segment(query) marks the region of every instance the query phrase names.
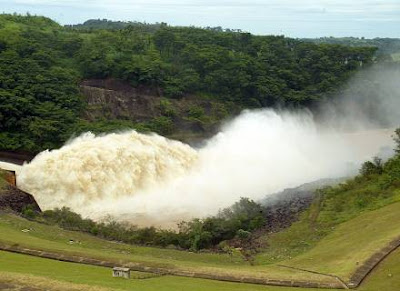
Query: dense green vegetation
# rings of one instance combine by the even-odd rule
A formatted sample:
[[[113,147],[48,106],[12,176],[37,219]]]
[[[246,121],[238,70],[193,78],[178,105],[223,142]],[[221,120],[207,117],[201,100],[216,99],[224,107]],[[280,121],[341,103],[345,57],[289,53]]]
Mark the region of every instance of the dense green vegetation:
[[[93,123],[82,120],[82,113],[85,109],[85,100],[80,95],[78,83],[83,79],[118,78],[137,88],[151,88],[162,96],[174,100],[190,95],[222,102],[221,112],[227,112],[223,105],[233,103],[241,108],[273,106],[306,106],[312,101],[332,92],[360,68],[361,62],[366,68],[372,61],[376,48],[366,47],[348,47],[340,45],[316,44],[278,36],[257,36],[236,31],[225,31],[217,29],[202,29],[191,27],[171,27],[165,24],[151,25],[136,23],[111,23],[102,21],[77,27],[63,27],[45,17],[11,15],[3,14],[0,18],[0,149],[36,151],[60,146],[71,134],[94,128],[101,132],[106,126],[103,119]],[[164,134],[173,134],[172,117],[170,111],[144,124],[129,120],[114,120],[111,129],[133,127],[146,131],[155,131]],[[188,119],[204,121],[204,111],[194,108],[188,112]],[[226,114],[222,114],[217,118],[223,118]]]
[[[229,208],[222,210],[216,217],[209,217],[203,220],[197,219],[179,224],[179,231],[165,230],[159,230],[154,227],[138,228],[135,226],[117,222],[111,219],[103,222],[95,222],[90,219],[84,219],[78,214],[71,211],[67,208],[48,210],[41,213],[35,213],[32,209],[28,207],[23,211],[23,215],[27,218],[54,225],[55,224],[65,229],[83,231],[106,239],[121,241],[132,244],[167,247],[174,247],[182,249],[189,249],[193,251],[217,246],[220,242],[232,239],[236,237],[240,239],[248,239],[253,231],[260,228],[264,225],[263,211],[263,207],[253,201],[243,197],[241,200]],[[228,252],[226,244],[221,244],[220,249]]]
[[[134,21],[113,21],[105,19],[90,19],[81,24],[69,25],[65,25],[66,29],[67,28],[75,29],[83,31],[90,32],[93,30],[115,30],[124,29],[128,27],[136,27],[142,30],[149,32],[154,32],[159,29],[162,23],[151,24]]]
[[[69,59],[71,51],[67,48],[76,46],[77,39],[63,33],[57,34],[58,24],[44,17],[19,16],[1,15],[0,22],[0,149],[23,149],[33,151],[43,148],[51,148],[65,141],[68,137],[67,133],[71,125],[75,123],[82,105],[77,85],[79,78],[79,74],[70,63]]]

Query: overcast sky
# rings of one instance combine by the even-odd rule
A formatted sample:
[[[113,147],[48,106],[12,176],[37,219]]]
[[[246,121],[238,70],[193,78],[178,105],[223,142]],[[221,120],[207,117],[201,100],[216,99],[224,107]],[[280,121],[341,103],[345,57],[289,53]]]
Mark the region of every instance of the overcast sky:
[[[347,36],[368,37],[400,37],[400,0],[247,0],[113,0],[0,0],[0,11],[8,13],[14,12],[35,14],[47,16],[62,24],[70,24],[81,23],[88,19],[105,18],[115,20],[145,21],[150,23],[159,22],[166,22],[171,25],[220,26],[227,28],[235,28],[257,34],[282,34],[293,37]]]

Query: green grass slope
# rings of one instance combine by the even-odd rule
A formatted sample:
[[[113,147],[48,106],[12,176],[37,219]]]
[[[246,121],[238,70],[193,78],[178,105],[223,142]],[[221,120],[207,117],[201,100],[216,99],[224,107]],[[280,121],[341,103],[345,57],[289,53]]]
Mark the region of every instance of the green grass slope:
[[[93,258],[115,262],[116,264],[132,262],[154,267],[165,268],[176,270],[203,272],[214,274],[241,276],[248,276],[273,279],[286,279],[309,280],[325,282],[332,282],[332,278],[300,271],[292,270],[273,265],[263,266],[251,266],[239,256],[230,257],[226,254],[198,253],[193,253],[185,251],[135,246],[103,240],[83,233],[63,230],[55,226],[51,226],[34,222],[9,214],[2,213],[0,217],[0,243],[19,246],[34,249]],[[68,244],[71,239],[80,243]],[[33,229],[28,232],[22,232],[23,229]]]
[[[375,252],[379,251],[381,248],[400,236],[400,225],[392,222],[400,221],[400,203],[395,203],[374,211],[368,212],[340,225],[330,234],[325,237],[313,248],[309,251],[293,259],[282,262],[283,264],[336,275],[347,281],[352,273]]]
[[[400,226],[392,222],[400,220],[400,156],[397,155],[384,164],[379,160],[364,163],[360,171],[360,175],[338,186],[319,190],[317,197],[309,209],[303,213],[298,222],[294,223],[291,227],[280,232],[266,235],[261,239],[269,245],[256,259],[258,264],[272,264],[277,263],[340,276],[344,280],[348,280],[355,270],[373,254],[381,249],[392,240],[400,236]]]
[[[275,287],[237,283],[221,282],[210,280],[169,276],[164,276],[145,279],[134,279],[140,277],[140,274],[136,273],[131,274],[131,280],[111,277],[111,269],[107,268],[62,262],[18,254],[9,253],[0,251],[0,290],[2,283],[17,287],[26,286],[49,290],[159,290],[222,290],[231,291],[238,290],[253,290],[280,291],[293,290],[293,288]],[[301,289],[306,291],[315,289]]]
[[[378,266],[365,280],[359,289],[361,291],[392,290],[399,290],[400,282],[400,249],[398,249],[391,254],[382,262]]]
[[[10,245],[17,244],[24,247],[106,260],[110,260],[117,263],[126,262],[141,263],[145,265],[180,270],[198,271],[241,276],[267,277],[273,279],[287,279],[329,281],[331,278],[306,272],[287,269],[274,264],[266,264],[261,261],[256,266],[250,266],[239,257],[230,258],[227,254],[195,253],[173,250],[134,246],[107,241],[78,232],[66,231],[54,226],[50,226],[33,222],[8,214],[1,214],[0,219],[0,242]],[[400,220],[400,203],[394,203],[377,210],[367,212],[355,218],[336,227],[332,232],[317,243],[314,248],[293,258],[279,262],[280,264],[339,276],[346,281],[361,263],[366,260],[375,252],[382,248],[400,234],[400,227],[392,222]],[[81,243],[68,244],[70,239]],[[33,229],[25,234],[21,229]]]
[[[157,277],[145,279],[140,279],[141,273],[132,272],[131,276],[132,280],[127,280],[111,277],[111,270],[107,268],[62,262],[18,254],[4,252],[0,251],[0,289],[20,290],[21,287],[25,287],[36,288],[40,290],[86,290],[90,291],[123,290],[256,290],[279,291],[292,291],[301,290],[308,291],[316,289],[304,289],[255,285],[236,283],[221,282],[202,279],[167,276]],[[400,250],[396,250],[383,261],[367,278],[358,290],[365,291],[388,290],[386,291],[396,290],[400,284]]]

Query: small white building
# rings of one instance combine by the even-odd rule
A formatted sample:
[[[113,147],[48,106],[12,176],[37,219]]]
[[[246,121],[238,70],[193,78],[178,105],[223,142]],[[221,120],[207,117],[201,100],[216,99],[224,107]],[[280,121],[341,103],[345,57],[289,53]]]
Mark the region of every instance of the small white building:
[[[130,278],[130,270],[129,268],[119,267],[114,267],[113,270],[113,277],[122,277],[128,279]]]

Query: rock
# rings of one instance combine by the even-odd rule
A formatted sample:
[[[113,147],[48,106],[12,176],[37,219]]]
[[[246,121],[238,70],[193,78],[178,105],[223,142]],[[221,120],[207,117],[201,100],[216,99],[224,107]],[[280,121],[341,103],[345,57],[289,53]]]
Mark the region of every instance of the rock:
[[[41,209],[32,195],[21,190],[11,185],[6,185],[4,189],[0,191],[0,210],[10,210],[14,211],[18,213],[22,213],[23,209],[29,205],[33,211],[41,212]]]

